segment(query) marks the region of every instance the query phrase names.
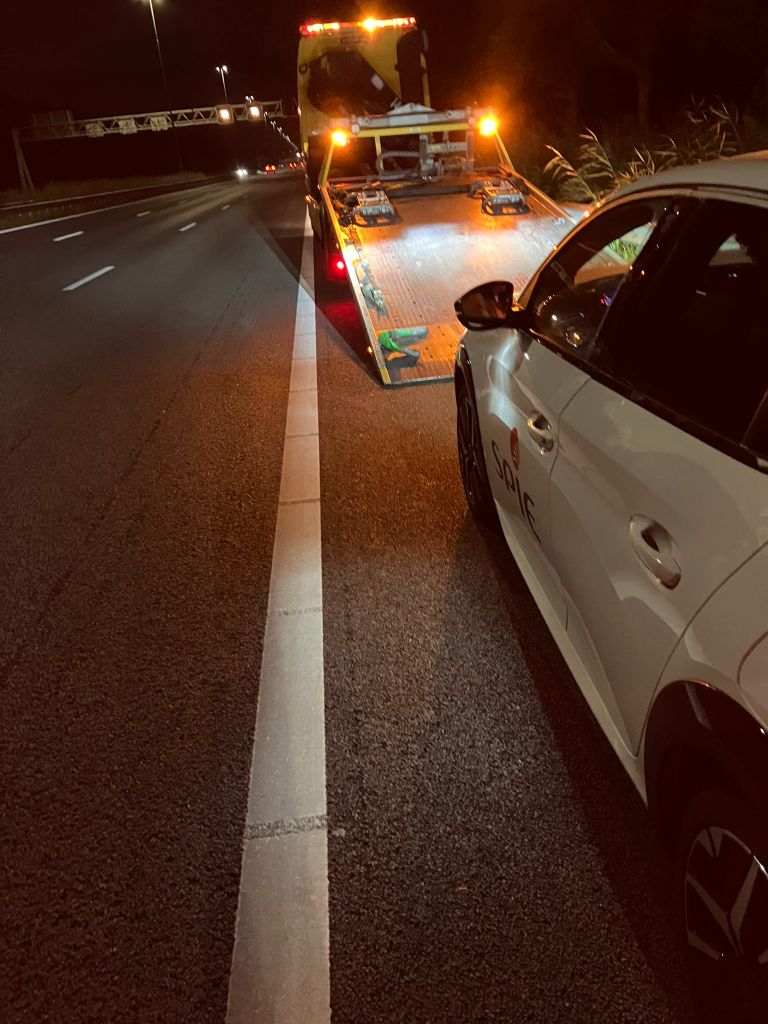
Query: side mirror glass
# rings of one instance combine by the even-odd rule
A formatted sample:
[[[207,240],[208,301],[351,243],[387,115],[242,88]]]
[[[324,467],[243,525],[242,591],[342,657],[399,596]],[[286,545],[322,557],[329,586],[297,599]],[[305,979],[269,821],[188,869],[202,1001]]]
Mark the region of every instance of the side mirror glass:
[[[455,302],[455,309],[459,322],[465,327],[472,330],[489,330],[510,324],[510,316],[514,309],[514,286],[508,281],[491,281],[472,289]]]

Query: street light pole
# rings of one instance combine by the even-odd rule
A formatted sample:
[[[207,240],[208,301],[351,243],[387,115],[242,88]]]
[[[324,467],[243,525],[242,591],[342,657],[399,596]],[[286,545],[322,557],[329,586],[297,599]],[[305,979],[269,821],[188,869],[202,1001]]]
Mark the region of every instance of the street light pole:
[[[228,74],[228,66],[224,64],[220,66],[216,66],[215,70],[220,74],[223,88],[225,102],[228,106],[228,97],[227,92],[225,75]]]
[[[178,139],[172,117],[168,86],[155,15],[153,0],[147,0],[150,10],[159,63],[161,72],[165,98],[177,159],[179,170],[184,172],[184,168],[179,145]]]

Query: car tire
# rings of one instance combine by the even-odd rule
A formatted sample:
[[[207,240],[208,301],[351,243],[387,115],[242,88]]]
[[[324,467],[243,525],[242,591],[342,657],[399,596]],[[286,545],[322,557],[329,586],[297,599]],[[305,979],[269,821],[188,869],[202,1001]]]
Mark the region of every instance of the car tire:
[[[475,404],[464,376],[460,374],[457,379],[456,394],[457,416],[457,444],[460,474],[468,507],[475,519],[485,526],[500,533],[500,525],[488,478]]]
[[[699,794],[689,805],[683,817],[676,846],[675,871],[683,934],[694,994],[702,1021],[727,1021],[731,1024],[764,1024],[768,1019],[768,826],[765,815],[761,815],[738,796],[725,790],[710,790]]]

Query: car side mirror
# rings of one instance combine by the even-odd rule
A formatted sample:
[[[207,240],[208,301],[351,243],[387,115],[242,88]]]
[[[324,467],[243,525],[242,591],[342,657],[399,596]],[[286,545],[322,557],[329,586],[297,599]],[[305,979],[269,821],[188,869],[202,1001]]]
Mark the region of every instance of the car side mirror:
[[[472,289],[455,302],[454,307],[459,322],[468,329],[477,331],[490,330],[504,326],[511,326],[522,310],[514,304],[514,286],[508,281],[491,281]]]

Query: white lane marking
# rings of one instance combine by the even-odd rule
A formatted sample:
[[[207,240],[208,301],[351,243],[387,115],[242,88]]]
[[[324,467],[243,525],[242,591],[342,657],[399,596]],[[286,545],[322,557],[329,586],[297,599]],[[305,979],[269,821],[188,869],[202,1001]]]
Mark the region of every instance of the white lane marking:
[[[112,265],[106,266],[95,272],[69,285],[62,289],[65,292],[72,291],[106,274],[115,269],[115,266]]]
[[[146,216],[153,212],[149,210],[145,210],[136,214],[136,218],[141,218]]]
[[[221,207],[222,211],[224,211],[230,208],[230,204],[227,204]]]
[[[315,324],[305,315],[313,293],[313,244],[309,217],[306,221],[280,491],[252,758],[237,918],[226,1024],[330,1024],[328,886],[326,804],[321,530]]]
[[[60,242],[65,240],[83,235],[85,231],[81,230],[53,238],[53,242]]]
[[[193,228],[197,225],[197,222],[192,222],[184,226],[179,229],[180,232],[185,232]]]
[[[318,430],[318,407],[316,390],[308,390],[304,391],[294,391],[289,394],[286,422],[286,438],[294,438],[317,434]],[[294,357],[298,359],[297,345],[295,342]],[[297,343],[304,340],[296,339]]]
[[[18,225],[0,230],[1,235],[37,228],[52,224],[107,212],[146,202],[146,198],[129,201],[111,206],[83,212],[66,215],[56,218],[51,218],[27,224]],[[218,183],[213,185],[197,186],[171,193],[164,193],[152,198],[157,199],[166,199],[171,196],[179,195],[184,196],[186,192],[197,191],[202,192],[208,189],[217,187],[224,183]]]

